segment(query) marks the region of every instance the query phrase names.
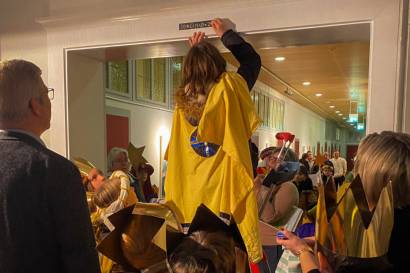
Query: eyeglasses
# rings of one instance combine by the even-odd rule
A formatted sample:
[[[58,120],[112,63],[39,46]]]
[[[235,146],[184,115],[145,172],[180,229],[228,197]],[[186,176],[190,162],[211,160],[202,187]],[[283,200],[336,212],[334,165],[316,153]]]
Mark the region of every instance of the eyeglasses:
[[[48,88],[47,94],[49,99],[52,100],[54,99],[54,88]]]

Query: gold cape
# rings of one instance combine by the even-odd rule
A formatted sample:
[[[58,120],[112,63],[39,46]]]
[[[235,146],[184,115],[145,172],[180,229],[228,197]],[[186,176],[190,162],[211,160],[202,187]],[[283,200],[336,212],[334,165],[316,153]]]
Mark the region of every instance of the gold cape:
[[[251,98],[245,81],[239,74],[232,72],[225,72],[211,90],[208,97],[200,120],[197,127],[192,126],[185,117],[182,109],[177,107],[174,113],[171,135],[165,158],[168,162],[167,172],[165,182],[165,198],[167,203],[177,215],[178,220],[182,223],[190,223],[194,217],[197,207],[202,203],[217,215],[223,213],[231,215],[238,227],[246,247],[251,262],[259,262],[262,258],[262,249],[259,235],[258,216],[256,199],[253,193],[253,174],[248,142],[252,134],[257,128],[260,122]],[[190,138],[197,129],[198,141],[220,145],[215,155],[205,157],[197,154],[191,146]]]

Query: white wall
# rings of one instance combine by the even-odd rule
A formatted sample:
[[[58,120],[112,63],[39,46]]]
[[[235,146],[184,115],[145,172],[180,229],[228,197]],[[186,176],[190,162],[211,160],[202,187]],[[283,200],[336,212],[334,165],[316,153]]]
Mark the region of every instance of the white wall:
[[[104,82],[103,75],[104,66],[102,62],[86,57],[74,54],[68,55],[68,91],[70,95],[68,99],[69,152],[70,159],[78,157],[82,157],[93,163],[102,170],[105,170],[106,162],[106,141],[105,118]]]
[[[48,0],[25,1],[23,0],[14,0],[12,1],[0,1],[0,56],[1,60],[16,59],[24,59],[35,63],[42,71],[42,78],[47,86],[48,80],[48,63],[47,40],[47,33],[43,26],[35,21],[35,18],[41,17],[49,15],[48,10]],[[50,147],[49,133],[51,132],[48,129],[42,136],[43,141]],[[62,90],[55,90],[58,92]]]
[[[172,125],[172,112],[164,110],[159,110],[151,107],[128,103],[118,100],[107,98],[106,101],[106,106],[111,107],[128,110],[130,113],[130,140],[136,147],[145,146],[145,149],[143,155],[154,168],[154,173],[150,181],[158,186],[159,180],[160,152],[160,136],[162,135],[163,140],[162,147],[162,158],[168,144]]]

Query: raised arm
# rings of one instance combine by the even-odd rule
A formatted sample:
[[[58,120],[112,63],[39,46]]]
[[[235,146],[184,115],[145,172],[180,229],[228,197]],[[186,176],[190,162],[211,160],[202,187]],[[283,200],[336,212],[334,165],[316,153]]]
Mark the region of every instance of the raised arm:
[[[258,77],[260,71],[261,65],[261,61],[260,57],[253,47],[242,38],[238,33],[234,31],[235,26],[230,20],[226,19],[221,19],[217,18],[217,19],[212,20],[212,26],[215,32],[221,39],[226,48],[228,48],[238,61],[240,65],[237,72],[244,78],[247,83],[250,92],[253,87]]]

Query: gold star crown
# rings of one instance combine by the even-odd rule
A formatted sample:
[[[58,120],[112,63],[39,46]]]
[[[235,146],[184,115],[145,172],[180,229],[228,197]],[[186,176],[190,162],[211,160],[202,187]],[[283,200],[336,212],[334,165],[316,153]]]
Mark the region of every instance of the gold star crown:
[[[143,153],[145,149],[145,146],[139,147],[138,148],[136,147],[131,143],[130,142],[127,149],[128,153],[128,154],[131,164],[136,172],[138,170],[141,165],[141,164],[145,164],[149,162],[143,157]]]
[[[125,208],[110,216],[109,219],[115,228],[97,247],[99,251],[110,259],[124,267],[125,269],[134,270],[150,269],[159,267],[164,272],[168,271],[166,260],[169,254],[181,243],[183,238],[188,235],[196,231],[203,230],[210,232],[221,231],[229,232],[244,250],[244,245],[237,228],[234,224],[228,225],[205,206],[201,204],[198,208],[186,235],[183,233],[183,229],[181,225],[170,208],[164,204],[146,203],[136,203],[135,205]]]
[[[76,157],[78,158],[74,158],[73,162],[77,167],[79,169],[80,173],[83,177],[88,177],[89,172],[94,168],[96,168],[92,163],[85,159],[80,157]]]
[[[316,227],[316,236],[317,249],[325,254],[347,257],[364,258],[374,258],[383,256],[387,253],[389,244],[390,236],[393,227],[394,213],[392,186],[390,181],[381,191],[376,207],[370,209],[367,201],[362,182],[358,174],[350,184],[347,183],[342,186],[336,194],[334,187],[334,180],[330,179],[325,186],[319,185],[319,197],[317,206]]]

